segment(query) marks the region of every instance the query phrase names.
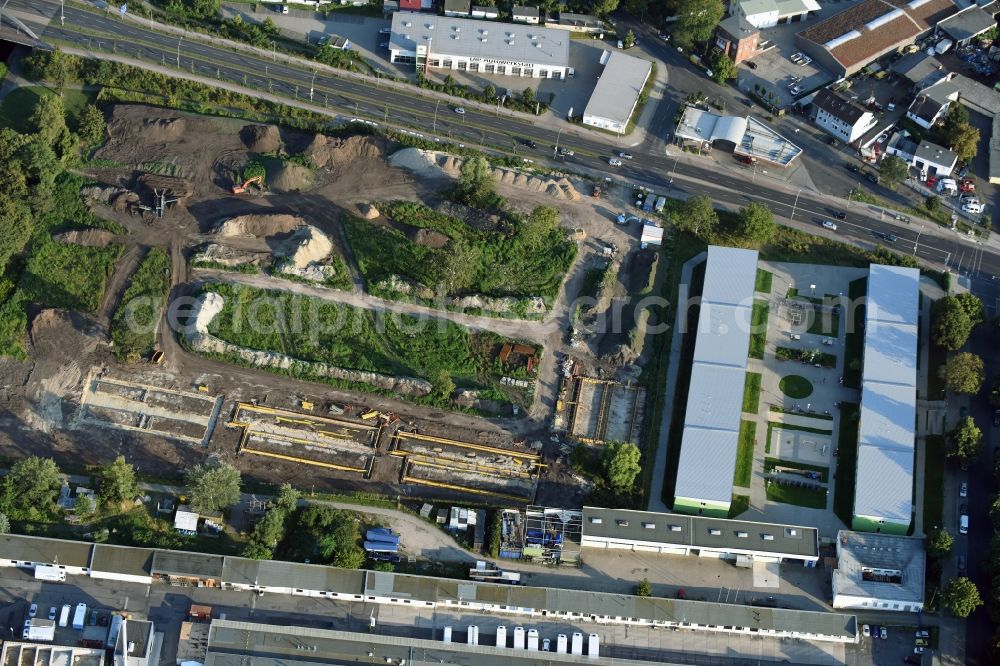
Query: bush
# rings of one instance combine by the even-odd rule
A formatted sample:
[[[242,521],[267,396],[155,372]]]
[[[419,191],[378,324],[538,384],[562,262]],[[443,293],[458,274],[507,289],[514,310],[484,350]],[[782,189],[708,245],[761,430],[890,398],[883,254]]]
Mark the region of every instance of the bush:
[[[145,357],[154,352],[156,330],[170,283],[169,275],[170,271],[169,258],[164,250],[152,247],[132,277],[130,285],[123,295],[111,325],[111,335],[116,354],[120,359],[134,356]]]

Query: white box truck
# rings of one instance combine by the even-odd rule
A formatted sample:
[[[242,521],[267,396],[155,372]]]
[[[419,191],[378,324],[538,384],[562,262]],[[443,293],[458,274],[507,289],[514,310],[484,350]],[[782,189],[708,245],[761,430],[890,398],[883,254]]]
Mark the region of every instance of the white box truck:
[[[539,635],[537,629],[529,629],[527,635],[527,649],[533,651],[539,651]]]
[[[583,654],[583,637],[582,633],[578,632],[574,632],[572,635],[571,650],[571,655],[582,656]]]
[[[568,646],[568,638],[566,634],[558,634],[557,639],[556,652],[562,654],[566,654]]]
[[[62,628],[66,628],[69,623],[70,615],[72,608],[68,603],[62,606],[58,624]]]
[[[506,637],[506,627],[503,625],[499,625],[496,630],[496,647],[506,647],[507,642]]]
[[[443,632],[443,643],[452,643],[452,626],[445,626]]]
[[[518,626],[514,628],[513,639],[513,649],[520,650],[525,650],[525,628]]]
[[[83,630],[86,622],[87,608],[86,604],[82,603],[78,603],[75,609],[72,626],[76,630]]]
[[[599,646],[600,638],[598,634],[591,633],[589,636],[588,645],[587,656],[594,659],[599,658]]]
[[[36,565],[34,571],[35,579],[53,582],[65,582],[66,578],[66,574],[65,571],[56,566],[50,565]]]

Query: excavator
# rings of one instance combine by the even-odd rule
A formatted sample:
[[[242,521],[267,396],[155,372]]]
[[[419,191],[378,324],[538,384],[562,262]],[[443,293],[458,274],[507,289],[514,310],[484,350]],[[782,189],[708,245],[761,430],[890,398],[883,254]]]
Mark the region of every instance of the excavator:
[[[241,184],[234,184],[232,191],[233,194],[242,194],[246,192],[251,185],[256,185],[261,188],[263,187],[263,176],[258,175],[247,179]]]

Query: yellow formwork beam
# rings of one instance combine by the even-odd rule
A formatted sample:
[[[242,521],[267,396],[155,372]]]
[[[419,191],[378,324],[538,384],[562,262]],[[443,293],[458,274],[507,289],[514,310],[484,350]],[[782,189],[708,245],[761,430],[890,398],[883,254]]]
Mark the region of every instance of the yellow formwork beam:
[[[435,481],[421,479],[404,474],[400,482],[408,482],[440,488],[469,493],[498,497],[520,503],[527,503],[529,500],[523,497],[492,491]]]
[[[287,461],[297,463],[323,467],[336,470],[360,473],[366,473],[366,468],[360,468],[317,461],[253,449],[248,448],[244,448],[243,452]]]
[[[427,442],[439,443],[460,448],[470,449],[518,458],[526,458],[535,461],[542,459],[539,454],[525,453],[506,449],[445,438],[437,437],[415,433],[411,433],[397,432],[397,438],[402,439],[414,439]]]
[[[503,478],[519,477],[524,478],[532,478],[531,473],[504,468],[500,468],[490,465],[479,465],[467,463],[463,461],[454,461],[448,460],[449,464],[445,465],[431,461],[422,459],[427,457],[419,454],[411,454],[411,463],[423,466],[434,467],[442,469],[458,469],[491,475]],[[499,472],[503,469],[503,473]]]
[[[276,416],[280,418],[293,419],[298,418],[302,424],[315,424],[320,423],[331,424],[363,430],[376,430],[378,426],[370,424],[361,423],[307,414],[279,408],[273,408],[241,402],[236,405],[235,419],[239,414],[241,410],[254,413]]]

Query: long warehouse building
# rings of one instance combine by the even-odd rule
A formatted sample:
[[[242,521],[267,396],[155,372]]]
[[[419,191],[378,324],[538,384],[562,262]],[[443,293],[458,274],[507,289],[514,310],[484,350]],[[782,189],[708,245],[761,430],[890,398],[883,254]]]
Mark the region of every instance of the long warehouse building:
[[[919,269],[872,264],[868,280],[865,319],[865,339],[855,498],[852,525],[854,530],[900,534],[907,533],[912,518],[913,504],[912,500],[915,452],[916,374],[919,279]]]
[[[704,279],[675,490],[674,511],[725,518],[730,508],[739,437],[758,255],[757,251],[709,245]]]
[[[565,79],[572,70],[569,66],[569,51],[570,35],[563,31],[531,25],[500,23],[488,21],[403,12],[393,14],[389,44],[391,63],[413,64],[418,72],[428,73],[432,70],[450,70],[491,75],[495,74],[521,77]]]

